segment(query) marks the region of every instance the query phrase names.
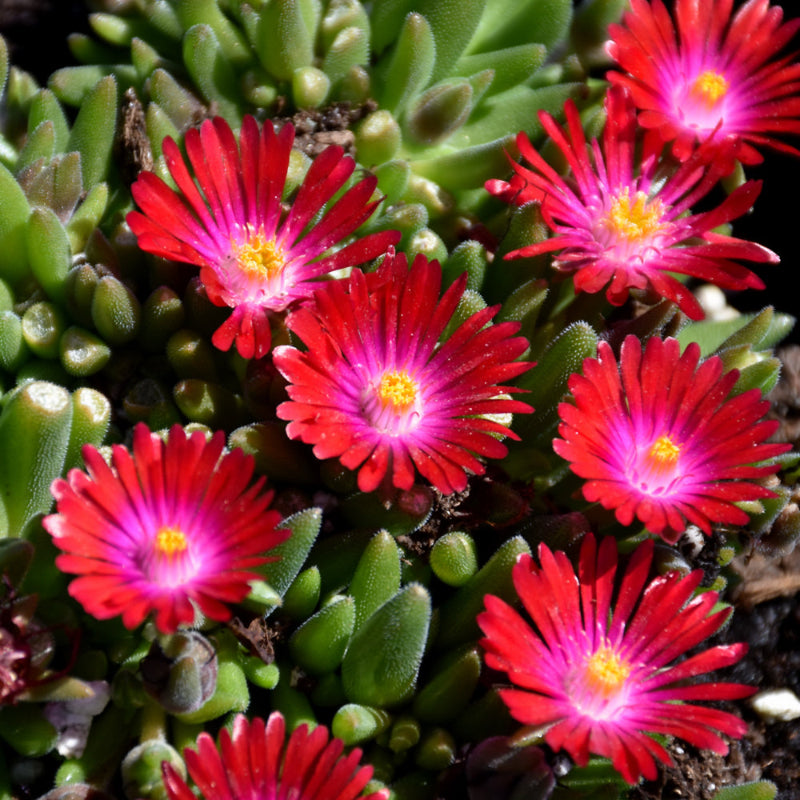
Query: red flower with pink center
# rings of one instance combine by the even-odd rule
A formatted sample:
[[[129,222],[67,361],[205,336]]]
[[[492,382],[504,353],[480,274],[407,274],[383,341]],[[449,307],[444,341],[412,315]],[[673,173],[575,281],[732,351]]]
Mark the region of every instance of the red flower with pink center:
[[[282,203],[295,130],[288,122],[276,134],[270,122],[260,128],[252,116],[244,117],[239,144],[225,119],[205,120],[199,129],[189,129],[184,140],[193,178],[175,142],[169,137],[163,143],[164,156],[178,192],[152,173],[142,172],[130,190],[141,211],[131,211],[126,218],[142,249],[159,256],[200,266],[200,278],[212,303],[233,309],[229,319],[214,333],[213,344],[226,351],[234,341],[243,358],[266,356],[271,346],[270,314],[283,311],[310,294],[316,279],[336,269],[356,265],[378,257],[399,240],[400,232],[382,231],[345,243],[372,214],[381,200],[372,200],[378,180],[370,175],[356,182],[320,216],[327,203],[344,187],[356,165],[339,146],[330,146],[313,161],[286,215]]]
[[[661,0],[631,0],[631,8],[623,17],[623,25],[611,24],[608,52],[625,72],[610,71],[607,79],[630,90],[639,111],[640,125],[657,131],[662,141],[673,141],[673,150],[678,159],[687,160],[696,144],[708,138],[711,133],[736,140],[735,157],[747,164],[760,163],[763,159],[757,148],[764,146],[800,155],[800,151],[775,137],[787,133],[800,134],[800,65],[781,53],[800,27],[800,19],[783,23],[783,10],[765,0],[748,0],[732,16],[733,0],[675,0],[674,21]]]
[[[519,438],[506,425],[490,416],[531,412],[529,405],[506,397],[508,393],[522,390],[504,384],[533,365],[516,360],[529,346],[525,338],[514,336],[520,324],[510,322],[488,325],[500,306],[486,308],[471,315],[447,339],[441,340],[467,285],[464,274],[439,298],[442,276],[439,264],[418,255],[409,269],[405,255],[391,251],[378,271],[367,275],[355,270],[347,280],[330,282],[315,292],[313,300],[290,314],[286,325],[305,343],[307,351],[287,346],[275,348],[274,364],[289,382],[289,401],[278,406],[277,415],[288,422],[287,435],[313,445],[318,459],[338,458],[345,467],[358,471],[358,486],[363,492],[377,489],[385,480],[399,489],[410,489],[417,470],[443,494],[465,489],[468,473],[483,474],[482,457],[501,458],[508,452],[501,437]]]
[[[266,722],[258,717],[249,722],[242,714],[234,719],[232,734],[222,729],[218,748],[209,734],[204,732],[198,736],[196,750],[187,749],[184,754],[188,771],[204,800],[268,800],[280,798],[295,800],[354,800],[358,796],[364,800],[388,800],[389,790],[383,789],[364,795],[363,791],[372,776],[373,767],[360,765],[361,751],[357,748],[344,755],[344,744],[339,738],[329,738],[328,730],[320,725],[310,731],[305,723],[292,732],[287,741],[285,720],[279,712],[273,712]],[[169,763],[162,765],[165,786],[169,800],[197,800],[197,796]]]
[[[779,257],[763,246],[718,233],[713,230],[748,211],[760,191],[760,182],[749,181],[732,192],[717,208],[692,214],[691,208],[708,194],[726,170],[715,144],[709,142],[665,177],[665,165],[652,139],[645,139],[643,153],[637,154],[638,128],[630,97],[621,88],[610,88],[606,101],[608,116],[602,140],[587,144],[578,110],[571,100],[565,106],[567,128],[566,132],[547,112],[540,112],[541,123],[567,161],[572,175],[563,177],[535,150],[524,132],[516,137],[520,152],[531,168],[515,163],[512,181],[487,181],[486,189],[503,200],[521,205],[528,202],[540,202],[543,219],[555,236],[508,253],[505,258],[527,257],[558,251],[552,266],[561,273],[572,275],[576,292],[598,293],[605,288],[607,300],[614,305],[623,305],[633,288],[675,302],[691,319],[703,319],[703,310],[693,295],[672,273],[687,275],[727,289],[764,288],[759,277],[732,259],[776,263]]]
[[[696,705],[690,701],[745,698],[756,690],[749,686],[724,682],[688,683],[689,679],[736,663],[746,651],[746,644],[721,645],[679,659],[721,628],[733,609],[712,612],[718,593],[708,590],[693,597],[704,575],[699,569],[683,577],[675,571],[648,581],[653,552],[653,540],[645,542],[634,551],[618,583],[614,580],[619,566],[616,540],[606,537],[598,547],[591,533],[582,542],[577,573],[563,552],[552,553],[544,543],[539,546],[539,566],[527,553],[520,556],[512,571],[513,584],[527,614],[526,618],[496,596],[486,595],[486,610],[478,616],[487,666],[506,673],[514,687],[499,690],[513,717],[524,725],[546,726],[545,740],[555,750],[565,749],[579,765],[585,766],[591,753],[609,758],[627,782],[656,778],[656,762],[673,763],[663,746],[648,734],[674,735],[696,746],[725,755],[729,748],[718,732],[738,738],[747,730],[744,722],[733,714]]]
[[[275,529],[281,518],[277,511],[268,510],[273,492],[263,492],[263,478],[250,485],[255,462],[238,448],[223,454],[225,438],[221,431],[208,440],[201,431],[188,436],[180,426],[173,426],[166,442],[141,423],[134,429],[132,453],[120,445],[113,446],[110,466],[92,445],[82,449],[87,471],[72,469],[66,479],[55,480],[51,488],[57,504],[57,513],[45,517],[43,524],[62,553],[55,561],[60,570],[79,576],[70,583],[69,592],[90,614],[101,620],[119,616],[130,630],[138,625],[152,612],[159,631],[174,632],[179,625],[194,623],[197,608],[209,618],[224,621],[232,616],[228,605],[240,602],[250,593],[250,581],[262,577],[252,569],[273,559],[263,554],[289,537],[291,531]]]
[[[777,429],[779,422],[762,419],[770,407],[757,388],[733,395],[739,372],[734,370],[724,374],[721,358],[711,357],[700,363],[700,347],[692,342],[682,354],[677,340],[650,338],[644,350],[638,337],[628,336],[622,346],[618,364],[608,343],[599,344],[597,359],[585,359],[582,374],[571,375],[568,385],[574,401],[559,404],[559,437],[552,442],[555,452],[570,462],[571,469],[584,480],[583,497],[614,511],[620,524],[631,525],[635,517],[649,530],[674,543],[691,522],[708,534],[712,524],[747,525],[750,516],[735,504],[775,496],[756,480],[777,472],[776,456],[791,449],[791,445],[765,442]]]

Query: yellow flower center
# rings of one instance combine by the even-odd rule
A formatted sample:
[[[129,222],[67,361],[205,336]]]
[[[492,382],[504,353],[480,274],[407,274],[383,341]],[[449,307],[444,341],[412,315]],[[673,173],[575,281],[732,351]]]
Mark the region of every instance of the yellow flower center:
[[[274,239],[266,239],[262,233],[258,233],[243,244],[232,244],[232,255],[243,272],[252,278],[261,279],[269,279],[280,273],[283,268],[285,261],[283,252],[276,244]]]
[[[155,541],[155,549],[158,554],[169,558],[188,549],[188,542],[186,536],[180,529],[173,527],[162,527],[157,533]]]
[[[586,678],[592,690],[598,693],[607,699],[617,692],[624,684],[631,671],[631,667],[627,662],[620,658],[616,652],[604,644],[588,658],[586,664]]]
[[[404,370],[387,371],[383,376],[377,391],[378,396],[383,405],[398,410],[405,410],[413,406],[417,399],[418,386],[415,380]]]
[[[662,435],[651,445],[648,456],[654,466],[665,467],[672,467],[677,463],[681,447],[673,442],[668,436]]]
[[[608,226],[616,235],[631,242],[638,241],[649,237],[659,232],[663,227],[661,221],[664,211],[663,204],[657,198],[648,203],[647,195],[641,191],[637,191],[632,200],[627,187],[614,201],[605,219]]]
[[[721,98],[725,96],[729,87],[729,83],[724,76],[712,70],[705,70],[693,82],[690,89],[690,93],[696,98],[702,101],[708,109],[713,108]]]

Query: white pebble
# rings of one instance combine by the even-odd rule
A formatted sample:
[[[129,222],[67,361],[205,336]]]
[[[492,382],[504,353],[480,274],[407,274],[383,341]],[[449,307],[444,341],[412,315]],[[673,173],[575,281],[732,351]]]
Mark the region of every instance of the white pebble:
[[[762,691],[749,700],[753,708],[762,718],[768,721],[789,721],[800,718],[800,699],[790,690],[786,688]]]

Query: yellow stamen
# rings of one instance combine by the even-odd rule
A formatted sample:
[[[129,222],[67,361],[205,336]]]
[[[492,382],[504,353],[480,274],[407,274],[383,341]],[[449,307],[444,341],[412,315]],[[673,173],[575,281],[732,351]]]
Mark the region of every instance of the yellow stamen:
[[[632,201],[627,187],[614,201],[608,214],[605,219],[608,226],[615,234],[629,241],[637,241],[655,235],[663,226],[661,222],[664,211],[663,204],[657,198],[649,202],[647,196],[643,191],[637,191]]]
[[[690,92],[694,97],[705,103],[706,107],[710,109],[714,107],[721,98],[725,96],[729,87],[729,83],[724,76],[712,70],[706,70],[699,75],[691,85]]]
[[[171,527],[163,527],[157,532],[155,543],[155,548],[158,554],[170,557],[178,553],[185,551],[188,547],[188,542],[186,536],[179,528]]]
[[[384,405],[399,410],[405,410],[412,406],[417,398],[417,382],[404,370],[387,371],[383,376],[377,391],[378,397]]]
[[[262,233],[258,233],[243,244],[232,244],[232,255],[243,272],[256,279],[269,279],[280,273],[283,268],[285,260],[282,250],[278,247],[273,239],[267,240]]]
[[[607,698],[616,693],[624,684],[631,671],[631,667],[627,662],[620,658],[616,652],[604,644],[587,659],[586,668],[586,677],[592,689]]]
[[[662,435],[653,443],[648,453],[650,460],[659,466],[666,467],[674,466],[677,462],[681,448],[680,445],[676,444],[666,435]]]

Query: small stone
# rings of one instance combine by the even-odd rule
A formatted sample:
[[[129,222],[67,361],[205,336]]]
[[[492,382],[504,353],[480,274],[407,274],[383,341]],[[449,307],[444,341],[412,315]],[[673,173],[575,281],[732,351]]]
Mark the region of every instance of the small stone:
[[[789,721],[800,718],[800,699],[790,690],[784,688],[764,691],[757,694],[749,701],[754,709],[765,721]]]

